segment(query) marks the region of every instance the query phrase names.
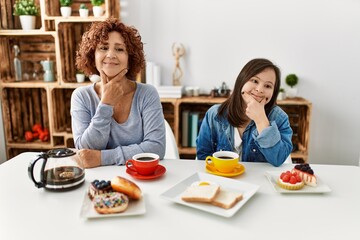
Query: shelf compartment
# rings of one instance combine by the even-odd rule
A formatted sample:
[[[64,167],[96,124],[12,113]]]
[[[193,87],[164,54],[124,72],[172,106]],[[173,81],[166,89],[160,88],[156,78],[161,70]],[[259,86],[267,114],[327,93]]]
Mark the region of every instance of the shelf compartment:
[[[290,125],[293,131],[292,141],[293,143],[293,151],[303,151],[303,152],[307,151],[308,142],[309,136],[309,130],[311,105],[310,104],[296,105],[287,105],[279,104],[280,107],[288,114],[289,118]]]
[[[22,29],[20,21],[19,16],[14,16],[13,13],[13,5],[15,4],[15,0],[1,0],[0,3],[0,29]],[[41,27],[41,18],[40,16],[36,16],[36,26],[35,24],[36,29],[40,29]],[[41,1],[39,0],[35,0],[35,3],[39,6],[40,6],[39,2]]]
[[[120,9],[120,1],[118,0],[105,0],[104,7],[104,14],[102,17],[106,18],[110,16],[119,17]],[[48,17],[52,17],[61,16],[60,7],[61,7],[59,1],[50,0],[46,0],[45,3],[45,15]],[[88,7],[89,11],[89,17],[93,16],[92,7],[92,3],[88,0],[73,0],[72,2],[71,9],[72,7],[72,12],[70,17],[79,17],[79,9],[81,4],[85,4]]]
[[[84,32],[88,30],[90,24],[89,22],[83,23],[71,23],[63,22],[59,23],[59,27],[58,32],[60,48],[60,58],[62,69],[62,81],[65,83],[76,83],[76,69],[75,62],[76,52],[81,41],[82,36]]]
[[[56,133],[67,132],[65,133],[70,133],[72,132],[71,127],[71,117],[70,112],[71,96],[74,89],[53,88],[51,92],[52,104],[53,113],[52,115],[54,122],[53,127],[54,131],[54,135],[59,135]]]
[[[31,131],[33,125],[39,123],[45,128],[49,128],[49,119],[47,97],[46,90],[41,88],[2,88],[3,101],[2,103],[3,109],[4,127],[6,138],[8,143],[27,143],[24,137],[25,131]]]
[[[47,148],[30,148],[26,147],[22,148],[10,148],[12,147],[8,148],[8,159],[10,159],[22,153],[31,151],[32,152],[39,152],[39,155],[42,152],[46,152],[51,149],[50,148],[46,149]],[[33,159],[28,159],[28,161],[32,160]]]
[[[0,54],[3,60],[0,66],[0,73],[2,82],[15,82],[15,73],[13,61],[14,57],[14,51],[13,49],[14,45],[18,45],[20,49],[20,54],[18,58],[20,59],[22,67],[22,74],[23,80],[18,82],[24,82],[27,80],[43,80],[43,76],[44,72],[40,62],[48,59],[54,61],[54,73],[55,79],[57,74],[56,69],[55,44],[54,36],[50,35],[32,35],[18,36],[14,35],[6,36],[2,35],[0,38]]]

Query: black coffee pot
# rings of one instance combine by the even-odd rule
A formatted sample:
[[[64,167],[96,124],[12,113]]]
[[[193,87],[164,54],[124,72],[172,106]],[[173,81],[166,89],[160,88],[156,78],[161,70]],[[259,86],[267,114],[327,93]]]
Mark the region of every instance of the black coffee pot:
[[[31,161],[28,167],[28,173],[30,178],[35,184],[36,188],[45,188],[45,189],[58,191],[59,190],[66,190],[73,189],[78,187],[84,182],[85,178],[85,172],[83,168],[79,165],[77,161],[78,157],[75,151],[67,148],[57,148],[49,151],[45,153],[39,153],[38,158]],[[36,163],[43,158],[43,162],[40,171],[40,181],[36,181],[34,175],[34,171]]]

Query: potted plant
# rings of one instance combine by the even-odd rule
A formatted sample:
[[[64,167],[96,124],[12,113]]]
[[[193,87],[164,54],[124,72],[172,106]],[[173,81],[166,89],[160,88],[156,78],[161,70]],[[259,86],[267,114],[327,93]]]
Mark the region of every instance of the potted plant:
[[[61,15],[66,18],[70,16],[71,16],[72,11],[71,7],[72,3],[72,0],[59,0],[60,2],[61,8],[60,6]]]
[[[95,17],[99,17],[103,15],[104,10],[102,5],[104,4],[104,0],[91,0],[91,4],[93,5],[93,13]]]
[[[297,88],[294,87],[298,84],[298,78],[296,74],[289,74],[288,76],[287,74],[285,81],[288,86],[290,86],[290,89],[288,89],[288,97],[296,97],[297,93]]]
[[[76,79],[78,83],[81,83],[85,81],[85,74],[83,72],[79,71],[77,71],[76,75]]]
[[[285,99],[285,89],[284,88],[280,88],[279,91],[277,98],[277,100],[281,100]]]
[[[14,11],[13,15],[18,16],[19,16],[21,25],[23,30],[28,30],[35,29],[36,20],[36,16],[38,16],[40,11],[39,6],[35,4],[34,0],[17,0],[13,6],[14,7]]]
[[[84,17],[84,18],[88,17],[88,15],[89,11],[87,7],[83,2],[80,6],[79,13],[80,17]]]

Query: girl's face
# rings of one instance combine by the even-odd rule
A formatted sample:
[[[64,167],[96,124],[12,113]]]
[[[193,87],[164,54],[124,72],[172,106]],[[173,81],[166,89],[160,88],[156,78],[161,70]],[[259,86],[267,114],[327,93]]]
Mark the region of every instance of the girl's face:
[[[116,76],[119,72],[128,67],[128,55],[124,41],[124,40],[120,33],[114,31],[109,33],[109,38],[105,41],[98,44],[95,51],[95,59],[96,67],[99,72],[102,70],[109,78]]]
[[[246,92],[253,97],[256,101],[261,102],[265,99],[264,105],[266,105],[271,99],[273,95],[274,91],[275,83],[276,79],[276,75],[274,70],[270,68],[264,70],[258,74],[249,79],[244,85],[241,91],[242,92]]]

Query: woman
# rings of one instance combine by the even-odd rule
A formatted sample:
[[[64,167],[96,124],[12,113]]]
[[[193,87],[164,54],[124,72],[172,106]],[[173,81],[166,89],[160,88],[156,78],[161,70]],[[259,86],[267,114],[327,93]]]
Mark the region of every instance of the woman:
[[[165,128],[161,102],[156,90],[153,86],[134,82],[135,77],[145,65],[143,46],[140,35],[136,29],[125,25],[115,18],[110,18],[105,21],[93,23],[88,31],[84,33],[76,57],[76,67],[88,75],[95,74],[100,75],[101,81],[92,85],[80,87],[73,92],[71,102],[72,129],[76,148],[80,149],[78,153],[82,164],[87,168],[96,167],[102,165],[123,164],[134,155],[143,152],[150,152],[158,154],[162,160],[165,152]]]
[[[214,152],[224,150],[238,152],[241,157],[241,161],[252,162],[268,162],[275,166],[280,166],[286,159],[292,150],[292,130],[290,126],[288,116],[280,107],[276,106],[276,100],[280,86],[280,69],[267,59],[253,59],[244,66],[237,78],[232,94],[224,103],[212,106],[207,112],[203,120],[197,140],[197,159],[205,159],[207,156],[211,156]]]

